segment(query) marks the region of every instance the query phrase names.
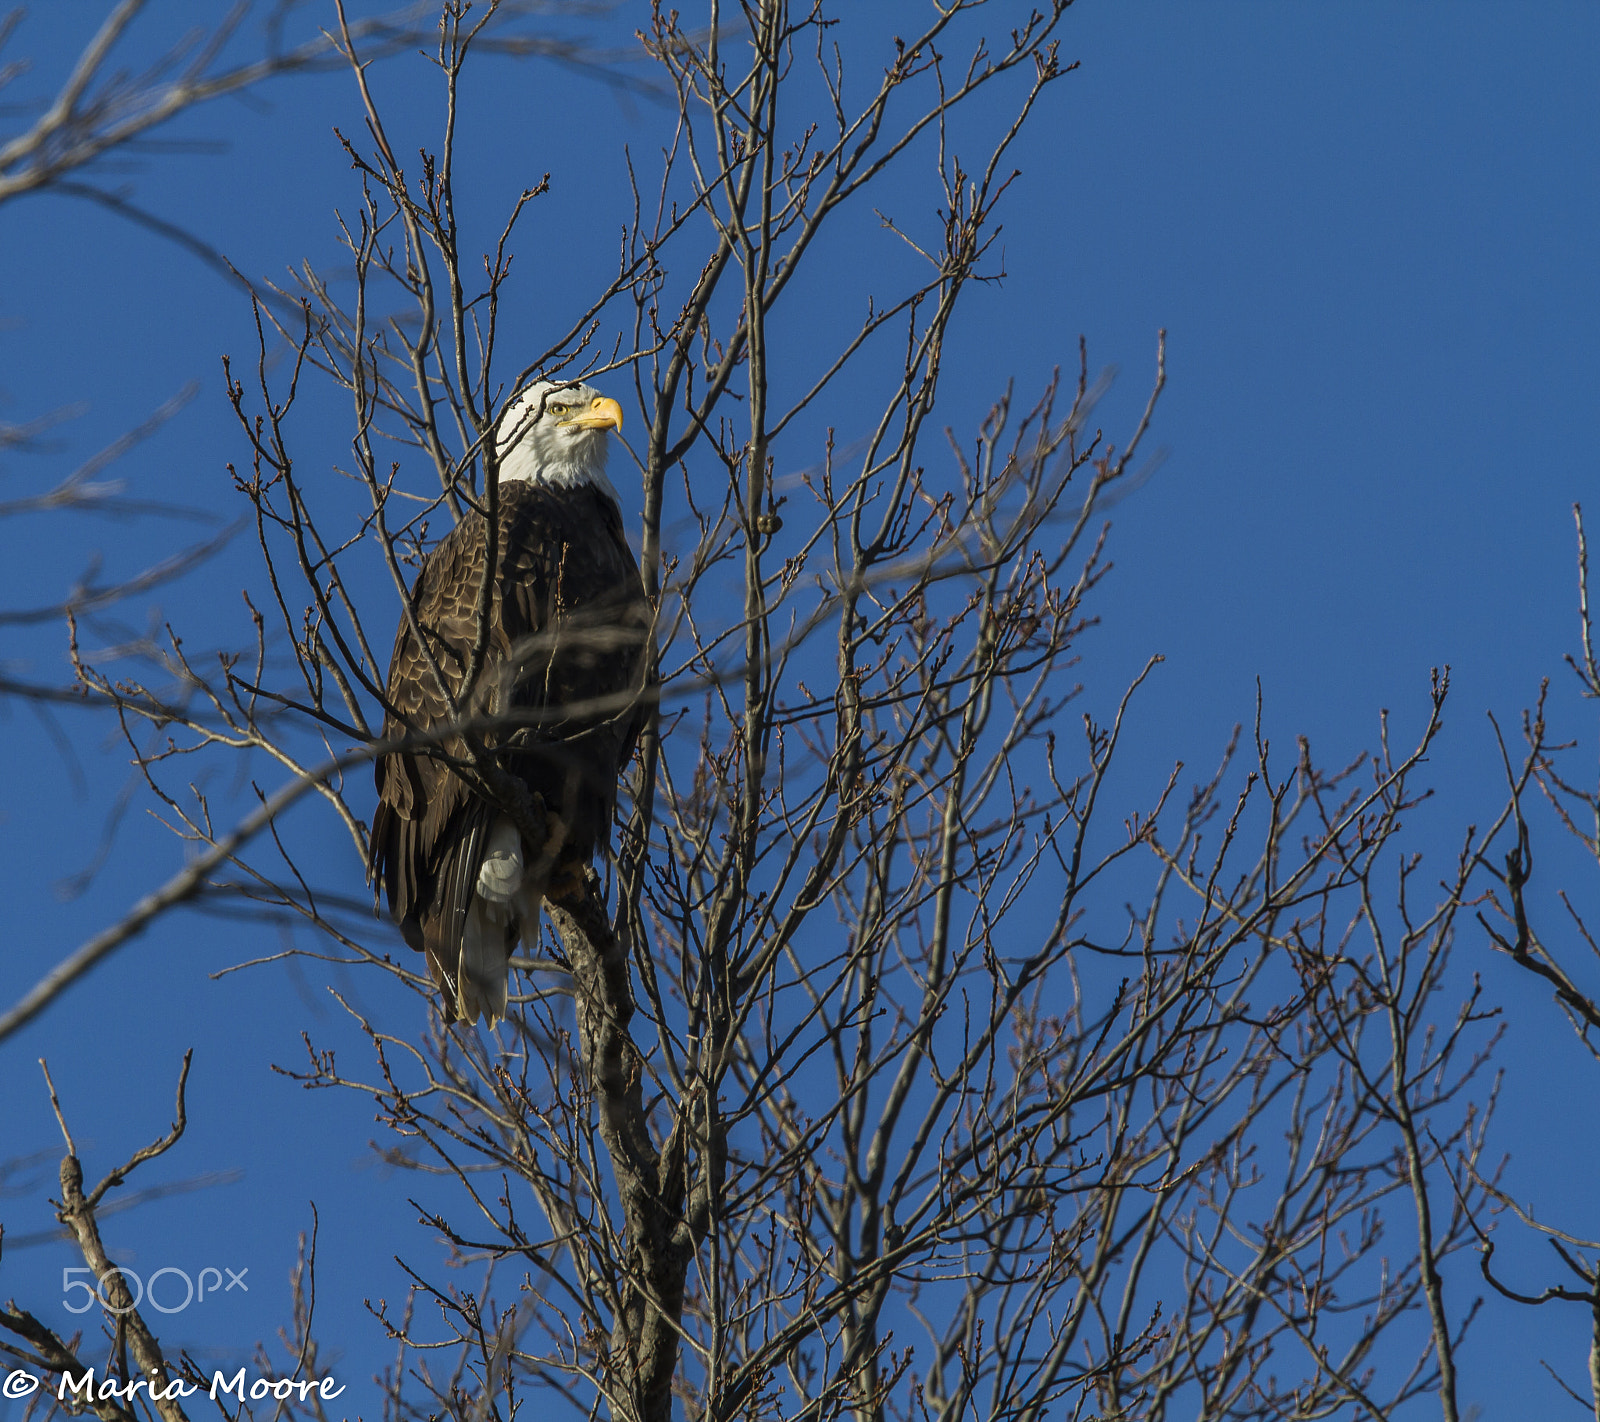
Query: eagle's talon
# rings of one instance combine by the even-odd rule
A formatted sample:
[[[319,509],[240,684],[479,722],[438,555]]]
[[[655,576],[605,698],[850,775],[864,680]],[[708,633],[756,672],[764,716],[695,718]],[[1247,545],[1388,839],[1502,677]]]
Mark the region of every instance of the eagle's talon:
[[[585,896],[589,866],[579,861],[573,861],[559,867],[552,875],[546,887],[546,898],[551,901],[563,903],[577,902]]]

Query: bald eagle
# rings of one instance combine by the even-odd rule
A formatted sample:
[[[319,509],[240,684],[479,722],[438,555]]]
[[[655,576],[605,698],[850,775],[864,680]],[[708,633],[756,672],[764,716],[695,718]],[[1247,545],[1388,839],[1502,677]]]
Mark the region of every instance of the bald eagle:
[[[398,628],[387,684],[386,740],[467,721],[469,734],[451,733],[431,748],[385,754],[374,765],[379,801],[370,837],[369,880],[382,888],[407,944],[425,953],[448,1019],[494,1022],[506,1014],[509,960],[517,942],[534,943],[542,899],[573,892],[596,851],[607,851],[618,782],[631,757],[643,713],[651,618],[637,563],[627,543],[617,494],[605,476],[610,431],[622,427],[621,405],[584,384],[537,382],[515,398],[495,427],[499,469],[495,575],[479,672],[468,695],[462,685],[472,665],[487,549],[488,518],[475,507],[425,559]],[[531,844],[523,833],[543,809],[545,839]]]

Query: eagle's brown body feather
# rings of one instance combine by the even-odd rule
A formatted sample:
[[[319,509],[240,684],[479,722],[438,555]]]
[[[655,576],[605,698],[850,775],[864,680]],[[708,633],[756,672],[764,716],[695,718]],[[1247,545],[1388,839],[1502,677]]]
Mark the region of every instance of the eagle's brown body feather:
[[[424,750],[383,755],[374,765],[379,801],[373,822],[369,867],[409,945],[426,952],[432,976],[445,996],[447,1015],[455,1015],[462,936],[492,824],[513,807],[488,799],[446,760],[472,763],[474,739],[493,765],[541,798],[557,839],[521,848],[540,893],[551,874],[585,864],[608,844],[618,780],[632,753],[643,705],[642,680],[651,616],[617,506],[595,486],[557,487],[521,480],[500,484],[497,565],[484,664],[463,715],[484,725],[470,737],[453,734],[439,743],[439,756]],[[488,521],[472,512],[426,558],[411,595],[412,613],[429,646],[437,673],[418,645],[410,617],[400,622],[387,685],[386,739],[448,725],[453,720],[440,678],[459,703],[476,633]],[[508,957],[520,931],[530,940],[535,927],[513,918],[506,927]]]

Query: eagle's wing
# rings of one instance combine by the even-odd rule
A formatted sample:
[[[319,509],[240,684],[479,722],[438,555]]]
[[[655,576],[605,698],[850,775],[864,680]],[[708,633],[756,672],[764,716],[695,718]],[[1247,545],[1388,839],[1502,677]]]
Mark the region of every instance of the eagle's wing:
[[[447,764],[424,751],[389,754],[378,758],[373,769],[379,798],[369,848],[369,874],[385,891],[393,917],[411,948],[428,951],[429,966],[454,1016],[453,971],[446,973],[434,946],[450,935],[444,925],[458,925],[471,899],[488,816],[467,785]],[[401,617],[386,687],[390,708],[383,730],[385,740],[448,725],[452,717],[445,691],[458,696],[474,640],[478,591],[486,548],[484,518],[474,515],[459,523],[425,561],[410,595],[412,617]],[[461,757],[467,749],[459,737],[448,737],[438,747],[444,754]],[[420,649],[412,619],[427,638],[432,660]]]

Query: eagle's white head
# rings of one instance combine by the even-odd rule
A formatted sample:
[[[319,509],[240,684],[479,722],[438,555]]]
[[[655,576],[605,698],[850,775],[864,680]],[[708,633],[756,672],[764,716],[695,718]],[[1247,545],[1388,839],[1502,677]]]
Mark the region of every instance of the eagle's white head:
[[[609,449],[608,430],[622,428],[623,418],[621,404],[583,383],[538,381],[521,391],[502,413],[496,433],[500,480],[533,480],[560,487],[594,486],[621,506],[615,490],[605,475]]]

